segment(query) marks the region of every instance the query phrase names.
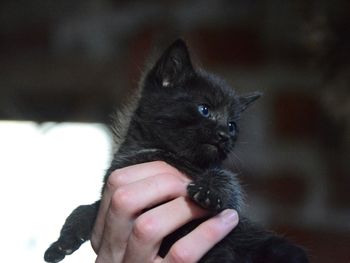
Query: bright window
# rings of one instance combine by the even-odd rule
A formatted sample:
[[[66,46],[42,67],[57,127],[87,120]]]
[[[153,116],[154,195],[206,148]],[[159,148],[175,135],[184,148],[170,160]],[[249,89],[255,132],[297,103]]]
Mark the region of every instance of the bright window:
[[[0,237],[1,257],[3,262],[43,262],[43,255],[46,248],[57,239],[61,227],[69,213],[78,205],[91,203],[99,199],[104,173],[108,167],[111,154],[111,137],[106,126],[99,124],[64,123],[57,124],[53,123],[37,124],[33,122],[15,122],[1,121],[0,126],[0,173],[1,179],[0,188],[1,212]],[[64,262],[94,262],[95,255],[88,241],[80,248],[78,252],[66,258]]]

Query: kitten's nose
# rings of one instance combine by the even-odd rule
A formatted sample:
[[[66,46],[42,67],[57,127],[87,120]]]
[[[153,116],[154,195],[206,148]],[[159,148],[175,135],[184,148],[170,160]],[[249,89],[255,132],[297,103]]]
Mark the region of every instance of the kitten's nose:
[[[225,142],[229,140],[229,136],[228,133],[222,130],[218,130],[220,131],[217,131],[217,135],[218,137],[221,142]]]

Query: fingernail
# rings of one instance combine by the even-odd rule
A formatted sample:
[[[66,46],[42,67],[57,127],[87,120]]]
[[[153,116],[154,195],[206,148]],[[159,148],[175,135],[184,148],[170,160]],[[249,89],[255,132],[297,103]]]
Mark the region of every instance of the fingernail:
[[[219,216],[224,224],[231,225],[236,225],[238,222],[238,215],[236,211],[232,209],[227,209],[223,211],[219,214]]]

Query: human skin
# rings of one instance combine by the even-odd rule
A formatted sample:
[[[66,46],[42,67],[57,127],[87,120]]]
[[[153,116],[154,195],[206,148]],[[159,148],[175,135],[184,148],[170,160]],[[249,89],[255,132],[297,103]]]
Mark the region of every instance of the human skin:
[[[92,246],[97,255],[96,263],[145,263],[149,262],[160,263],[192,263],[196,262],[211,248],[228,234],[238,224],[238,217],[236,211],[228,209],[223,211],[219,214],[206,220],[191,232],[176,242],[171,248],[166,256],[162,258],[157,255],[162,239],[186,223],[195,219],[207,216],[208,212],[194,204],[187,196],[186,189],[190,179],[171,166],[162,161],[157,161],[130,166],[116,170],[109,177],[103,194],[100,208],[92,234],[91,240]]]

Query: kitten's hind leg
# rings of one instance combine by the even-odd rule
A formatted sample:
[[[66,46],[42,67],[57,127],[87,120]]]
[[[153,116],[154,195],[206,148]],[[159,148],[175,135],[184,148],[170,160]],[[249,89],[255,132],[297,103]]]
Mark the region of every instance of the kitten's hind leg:
[[[81,244],[90,239],[92,229],[94,225],[98,210],[99,209],[100,201],[98,201],[90,205],[83,205],[76,208],[68,217],[66,221],[61,230],[59,239],[55,242],[47,249],[45,253],[44,258],[46,262],[58,262],[62,260],[67,255],[71,254],[81,246]]]

